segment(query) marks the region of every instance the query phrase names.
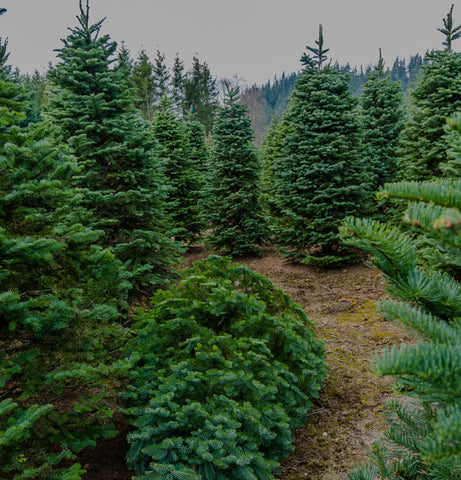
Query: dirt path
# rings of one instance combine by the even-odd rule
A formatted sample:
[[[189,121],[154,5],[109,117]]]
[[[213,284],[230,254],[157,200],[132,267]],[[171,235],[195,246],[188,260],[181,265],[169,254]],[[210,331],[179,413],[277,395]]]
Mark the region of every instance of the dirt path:
[[[384,429],[381,413],[382,404],[391,394],[389,379],[378,379],[369,371],[369,362],[383,347],[411,340],[402,330],[387,322],[375,312],[376,301],[383,297],[384,283],[375,270],[359,265],[321,272],[310,267],[285,263],[275,252],[267,250],[262,258],[249,259],[242,261],[255,271],[267,276],[303,307],[311,320],[315,323],[317,335],[325,341],[328,356],[329,374],[318,400],[308,415],[306,424],[297,430],[294,452],[282,463],[280,480],[345,480],[347,472],[354,463],[364,460],[371,443]],[[80,459],[88,470],[85,480],[130,480],[131,476],[123,462],[126,449],[126,426],[122,423],[116,426],[125,430],[114,439],[108,440],[95,450],[86,450]],[[184,266],[207,256],[203,249],[194,246],[186,256]]]

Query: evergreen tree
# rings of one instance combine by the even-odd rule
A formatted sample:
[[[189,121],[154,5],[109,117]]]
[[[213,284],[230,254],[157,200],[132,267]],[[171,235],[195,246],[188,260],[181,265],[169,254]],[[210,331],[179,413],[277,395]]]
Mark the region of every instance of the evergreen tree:
[[[355,109],[357,101],[352,97],[346,77],[328,65],[324,67],[327,52],[323,45],[323,34],[321,28],[317,48],[308,47],[315,57],[304,54],[302,60],[306,67],[302,76],[298,79],[283,121],[284,131],[279,154],[275,161],[274,201],[277,211],[272,220],[272,228],[276,244],[284,254],[295,260],[325,264],[338,261],[341,253],[337,236],[338,223],[348,215],[364,211],[370,199],[368,172],[360,161],[361,141],[361,131]]]
[[[261,245],[265,235],[261,209],[258,203],[259,189],[259,162],[253,142],[253,134],[245,105],[238,103],[239,97],[239,91],[238,88],[228,90],[224,107],[219,110],[214,127],[209,176],[209,183],[205,195],[205,214],[210,232],[206,239],[206,244],[221,252],[227,253],[234,256],[258,253],[256,245]]]
[[[190,113],[195,114],[195,119],[201,122],[205,127],[207,135],[211,132],[213,125],[214,118],[218,105],[217,96],[218,98],[218,91],[216,85],[216,81],[212,76],[207,63],[201,63],[197,57],[194,57],[192,67],[187,73],[184,79],[184,99],[183,110],[185,114]]]
[[[104,426],[113,409],[113,403],[106,398],[107,388],[115,386],[108,378],[116,379],[119,368],[107,352],[117,344],[124,333],[118,324],[120,307],[124,306],[127,288],[123,267],[109,251],[95,245],[102,233],[88,227],[92,216],[81,207],[83,192],[69,187],[69,180],[76,172],[76,163],[63,147],[50,143],[43,124],[24,125],[27,108],[22,99],[26,97],[23,88],[9,77],[5,69],[0,68],[0,387],[5,394],[17,394],[18,399],[4,399],[0,404],[0,476],[15,479],[26,478],[78,480],[84,472],[79,465],[63,464],[65,459],[75,458],[74,453],[94,443],[98,437],[112,434],[111,426]],[[81,393],[72,407],[62,409],[60,395],[74,389]],[[92,411],[91,417],[81,414]]]
[[[205,184],[210,158],[210,154],[209,147],[206,141],[205,127],[198,121],[193,119],[193,116],[187,116],[184,120],[184,125],[189,146],[189,156],[194,169],[198,174],[199,189],[202,191],[201,195],[203,195],[203,189]]]
[[[158,108],[162,109],[161,103],[163,98],[169,93],[169,89],[170,75],[167,67],[165,61],[165,54],[163,54],[158,50],[156,50],[156,56],[154,60],[152,73],[153,75],[153,80],[155,103]]]
[[[402,164],[405,170],[405,177],[414,180],[427,180],[441,176],[440,163],[445,161],[447,156],[447,140],[444,134],[446,119],[461,109],[461,54],[452,51],[452,42],[461,36],[461,26],[453,28],[453,5],[444,22],[444,28],[439,30],[446,36],[443,43],[447,48],[442,51],[432,51],[425,56],[422,72],[411,93],[410,118],[402,134]]]
[[[379,61],[373,72],[368,75],[368,80],[364,87],[360,100],[360,111],[362,119],[363,129],[364,153],[368,171],[373,175],[372,182],[372,189],[376,191],[385,183],[395,181],[399,170],[397,149],[399,137],[403,127],[403,116],[402,91],[400,83],[392,81],[389,76],[384,75],[384,64],[380,51]]]
[[[384,439],[375,443],[371,453],[372,464],[355,468],[349,475],[350,480],[389,480],[397,478],[409,480],[461,480],[461,424],[460,377],[461,313],[461,285],[455,278],[422,261],[416,242],[396,228],[370,220],[346,219],[342,232],[345,241],[373,254],[373,262],[383,273],[387,283],[387,292],[397,299],[380,302],[379,310],[388,319],[400,323],[414,331],[420,340],[410,345],[394,346],[377,357],[374,366],[379,376],[390,375],[395,377],[397,390],[404,397],[391,401],[387,406],[386,418],[389,426]],[[397,199],[410,201],[404,220],[431,238],[440,251],[450,256],[460,266],[461,260],[460,228],[461,222],[461,181],[436,180],[438,181],[388,184],[381,194]]]
[[[159,154],[168,183],[171,187],[168,199],[168,208],[174,227],[173,233],[176,239],[186,242],[193,242],[198,236],[203,228],[199,207],[200,191],[200,173],[192,156],[192,151],[189,143],[188,134],[184,124],[178,120],[170,109],[168,100],[165,96],[152,126],[155,138],[159,144]]]
[[[177,54],[174,59],[172,76],[171,81],[171,98],[173,109],[178,117],[184,114],[183,107],[185,94],[184,87],[184,64]]]
[[[130,83],[134,90],[135,98],[139,100],[139,107],[143,118],[149,121],[153,119],[154,113],[154,104],[156,96],[153,72],[154,67],[149,58],[145,50],[144,49],[139,52],[137,60],[135,61],[131,70]]]
[[[159,161],[154,152],[155,142],[150,131],[134,109],[132,97],[120,70],[109,68],[117,45],[106,35],[100,36],[102,21],[90,25],[88,1],[84,9],[80,1],[79,27],[72,29],[59,53],[61,61],[49,75],[54,87],[54,94],[50,101],[49,112],[65,142],[69,144],[81,167],[81,174],[76,179],[76,185],[87,189],[86,203],[98,220],[97,226],[104,229],[103,245],[109,247],[129,268],[133,285],[131,295],[150,295],[154,288],[164,283],[176,261],[177,247],[169,238],[165,204],[167,190]]]

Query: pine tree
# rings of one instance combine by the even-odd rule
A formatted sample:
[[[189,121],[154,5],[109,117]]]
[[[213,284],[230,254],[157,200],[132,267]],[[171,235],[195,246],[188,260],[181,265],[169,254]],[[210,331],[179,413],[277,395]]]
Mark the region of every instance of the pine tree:
[[[259,162],[253,142],[253,134],[245,105],[238,103],[239,92],[237,88],[228,90],[224,106],[217,115],[213,134],[209,175],[210,179],[205,195],[205,216],[210,232],[206,239],[206,244],[217,250],[234,256],[258,253],[256,246],[262,244],[265,234],[261,208],[258,203],[259,189]]]
[[[183,107],[185,95],[184,86],[184,64],[177,53],[174,59],[172,76],[171,81],[171,98],[173,109],[178,117],[182,116],[184,112]]]
[[[275,162],[274,201],[277,211],[272,220],[272,229],[275,242],[284,254],[295,260],[324,264],[342,261],[337,232],[339,224],[346,216],[364,211],[370,199],[369,181],[366,166],[360,163],[361,132],[355,108],[357,103],[350,92],[347,78],[328,65],[324,66],[327,51],[323,45],[323,33],[321,27],[316,48],[307,47],[314,57],[304,54],[302,60],[306,67],[304,72],[298,80],[283,121],[284,131],[279,154]]]
[[[443,22],[445,28],[439,29],[445,36],[445,50],[432,51],[425,56],[422,72],[411,93],[410,117],[402,135],[402,165],[405,171],[405,178],[415,180],[427,180],[441,176],[440,163],[446,161],[448,144],[444,132],[446,119],[461,109],[461,54],[452,51],[452,43],[461,36],[461,26],[453,27],[453,5]]]
[[[104,229],[105,234],[102,244],[109,247],[129,268],[133,285],[131,295],[149,295],[159,285],[164,284],[176,260],[177,246],[169,239],[167,218],[165,214],[165,202],[167,191],[159,160],[155,156],[155,142],[147,125],[140,119],[133,105],[131,94],[119,69],[111,69],[110,65],[117,45],[106,35],[100,36],[102,21],[90,25],[88,1],[84,9],[80,1],[79,26],[72,29],[59,53],[61,61],[50,74],[55,93],[50,101],[49,112],[65,142],[69,144],[81,167],[81,174],[76,180],[76,185],[86,189],[87,207],[93,211],[98,221],[97,226]]]
[[[399,169],[397,152],[399,137],[403,127],[404,114],[402,100],[402,89],[400,83],[392,81],[389,76],[384,74],[384,64],[380,51],[379,61],[373,72],[369,74],[360,99],[360,110],[363,128],[364,153],[368,171],[373,175],[372,182],[372,189],[376,191],[385,183],[391,182],[397,179]]]
[[[162,162],[164,173],[171,188],[169,193],[167,210],[170,214],[174,227],[173,233],[176,239],[190,243],[197,239],[203,228],[199,205],[200,193],[200,173],[193,158],[186,128],[183,122],[176,118],[170,108],[168,100],[165,96],[152,125],[154,136],[160,146],[158,154]]]
[[[168,95],[169,92],[170,74],[166,65],[165,60],[166,56],[158,50],[156,50],[156,56],[154,60],[152,72],[153,76],[154,96],[157,109],[162,109],[161,103],[163,98]]]
[[[124,280],[125,270],[109,251],[96,245],[102,232],[89,228],[92,216],[81,207],[83,192],[69,187],[70,178],[77,172],[75,161],[64,148],[51,142],[46,135],[46,125],[39,123],[24,125],[27,107],[21,100],[26,96],[21,86],[8,77],[7,69],[0,68],[0,387],[5,392],[21,391],[17,403],[7,399],[0,403],[0,470],[7,478],[80,479],[83,472],[79,465],[65,466],[61,462],[75,457],[74,452],[94,443],[99,436],[111,434],[112,429],[104,426],[113,409],[113,403],[106,398],[109,370],[114,381],[120,369],[107,354],[125,334],[118,324],[120,307],[124,307],[128,285]],[[60,394],[74,388],[81,394],[72,408],[60,409],[59,404]],[[91,417],[81,416],[86,411],[92,411]],[[32,404],[41,400],[47,405]]]

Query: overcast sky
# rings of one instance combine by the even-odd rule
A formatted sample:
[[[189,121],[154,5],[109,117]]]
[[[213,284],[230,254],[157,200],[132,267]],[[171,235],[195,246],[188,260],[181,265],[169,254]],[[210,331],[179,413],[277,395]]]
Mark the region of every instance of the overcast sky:
[[[387,65],[391,67],[394,57],[407,58],[411,55],[440,47],[444,37],[437,31],[453,3],[455,23],[461,24],[461,0],[208,0],[91,0],[91,16],[94,21],[107,16],[102,30],[118,42],[124,41],[134,58],[142,47],[153,57],[156,49],[165,53],[170,67],[177,51],[188,67],[194,55],[207,62],[213,75],[219,78],[237,76],[243,83],[260,84],[284,72],[289,73],[300,70],[299,60],[307,44],[312,45],[317,37],[319,23],[323,24],[326,47],[330,48],[329,57],[342,64],[363,65],[376,63],[380,47]],[[67,35],[67,27],[76,25],[79,0],[0,0],[0,5],[9,11],[0,18],[0,36],[9,38],[10,63],[24,72],[44,69],[50,60],[56,63],[53,50],[61,46],[60,39]],[[461,51],[461,38],[454,48]]]

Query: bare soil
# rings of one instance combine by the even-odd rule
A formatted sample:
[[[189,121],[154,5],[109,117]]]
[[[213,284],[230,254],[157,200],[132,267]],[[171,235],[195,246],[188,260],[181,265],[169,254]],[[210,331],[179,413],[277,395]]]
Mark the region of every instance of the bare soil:
[[[389,378],[380,379],[374,376],[369,363],[383,348],[412,340],[407,332],[383,319],[376,311],[376,302],[384,296],[384,282],[377,271],[362,264],[328,270],[319,270],[303,265],[286,263],[280,256],[270,249],[265,249],[263,257],[241,259],[237,262],[247,264],[251,269],[268,277],[302,306],[315,325],[317,336],[325,341],[328,359],[329,373],[318,400],[307,415],[306,424],[295,432],[296,439],[293,452],[282,464],[279,480],[346,480],[346,473],[354,463],[364,461],[371,444],[385,430],[381,412],[383,404],[392,394]],[[126,469],[124,457],[128,447],[125,440],[128,431],[121,418],[116,424],[121,432],[116,438],[104,442],[93,451],[85,451],[78,460],[88,469],[84,480],[131,480],[131,475]],[[192,247],[186,255],[184,267],[209,255],[200,247]]]

